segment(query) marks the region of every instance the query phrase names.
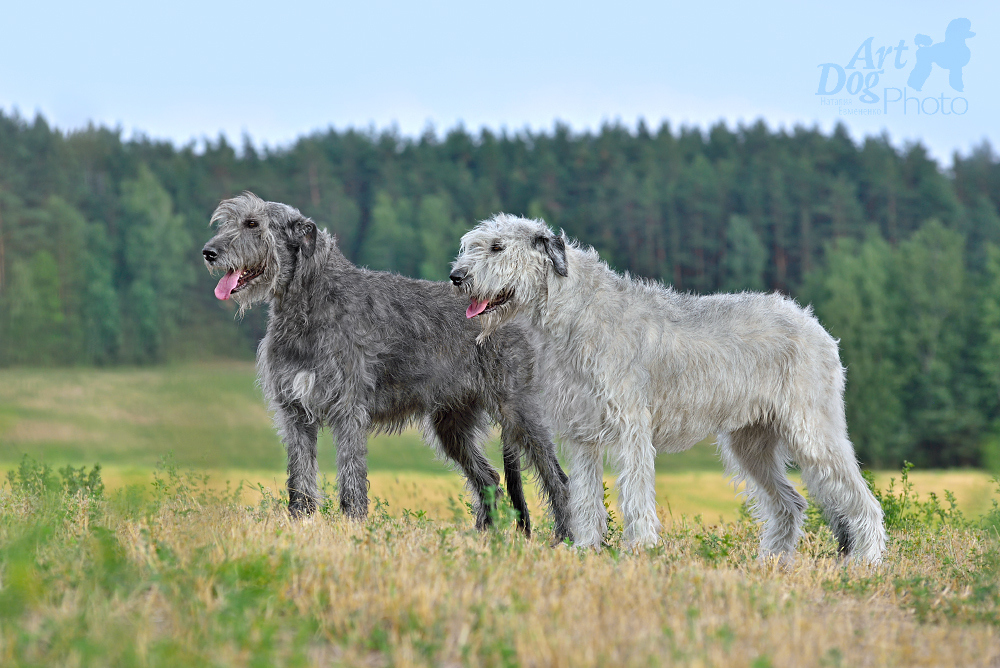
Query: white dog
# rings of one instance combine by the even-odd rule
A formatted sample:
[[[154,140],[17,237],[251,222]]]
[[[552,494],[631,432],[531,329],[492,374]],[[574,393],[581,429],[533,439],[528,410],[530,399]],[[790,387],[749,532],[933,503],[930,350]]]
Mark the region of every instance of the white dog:
[[[613,272],[594,251],[555,235],[543,222],[500,214],[466,233],[450,279],[472,300],[466,315],[482,320],[482,339],[491,335],[501,323],[523,312],[535,324],[546,408],[567,443],[571,458],[570,489],[573,530],[578,546],[600,546],[606,525],[602,479],[605,454],[615,462],[625,538],[633,547],[656,544],[660,527],[655,504],[655,454],[685,451],[708,434],[715,433],[728,472],[745,481],[757,516],[764,522],[759,556],[792,560],[800,535],[806,502],[787,479],[786,463],[795,461],[812,496],[822,506],[843,553],[863,562],[878,563],[886,546],[882,510],[862,478],[847,431],[843,403],[844,373],[835,341],[809,312],[779,294],[688,295],[654,282],[636,280]]]

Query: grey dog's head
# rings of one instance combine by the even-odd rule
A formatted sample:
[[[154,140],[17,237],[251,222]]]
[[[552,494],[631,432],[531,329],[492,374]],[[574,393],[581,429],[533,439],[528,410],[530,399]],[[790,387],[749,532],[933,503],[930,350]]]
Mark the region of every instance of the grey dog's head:
[[[500,214],[482,222],[462,237],[460,252],[452,266],[451,279],[457,291],[469,297],[470,304],[466,314],[468,318],[479,318],[483,328],[480,340],[490,335],[503,323],[524,310],[536,317],[545,307],[550,276],[557,280],[568,275],[565,234],[556,235],[541,220],[531,220],[505,214]]]
[[[316,225],[294,208],[284,204],[264,201],[252,193],[246,192],[238,196],[221,202],[212,215],[210,224],[218,224],[217,233],[204,247],[202,253],[207,267],[212,273],[225,272],[214,292],[223,301],[232,297],[243,310],[258,302],[272,299],[284,290],[300,262],[309,259],[315,250],[317,237]]]

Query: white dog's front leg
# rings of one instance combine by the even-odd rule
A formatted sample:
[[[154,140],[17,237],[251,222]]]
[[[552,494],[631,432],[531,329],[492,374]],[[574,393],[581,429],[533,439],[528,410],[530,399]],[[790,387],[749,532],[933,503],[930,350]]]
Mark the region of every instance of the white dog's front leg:
[[[566,449],[570,457],[569,490],[571,517],[575,545],[579,547],[600,547],[607,525],[607,512],[604,505],[603,468],[603,459],[600,446],[590,443],[570,443]]]
[[[634,548],[649,547],[659,544],[661,524],[656,511],[655,468],[654,464],[656,452],[651,439],[648,411],[643,414],[629,429],[623,429],[621,441],[617,445],[616,451],[619,473],[617,484],[626,545]]]

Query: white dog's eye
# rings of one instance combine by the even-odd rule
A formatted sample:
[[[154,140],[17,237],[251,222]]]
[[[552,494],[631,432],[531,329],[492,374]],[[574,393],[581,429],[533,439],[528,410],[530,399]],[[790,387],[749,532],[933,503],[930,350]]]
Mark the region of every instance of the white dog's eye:
[[[495,253],[503,252],[504,248],[500,243],[496,242],[494,242],[491,247],[491,251]]]
[[[249,228],[254,228],[258,227],[258,222],[254,220],[248,220],[245,225]]]

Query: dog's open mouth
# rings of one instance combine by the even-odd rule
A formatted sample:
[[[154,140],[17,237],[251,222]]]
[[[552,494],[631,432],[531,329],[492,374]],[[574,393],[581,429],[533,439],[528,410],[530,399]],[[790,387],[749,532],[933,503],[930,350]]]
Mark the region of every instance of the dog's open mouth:
[[[257,267],[245,269],[238,273],[234,270],[228,271],[220,280],[215,290],[216,297],[221,300],[227,300],[233,294],[243,289],[244,287],[264,273],[267,263],[263,263]]]
[[[504,305],[513,295],[512,291],[508,290],[491,300],[484,300],[480,301],[473,297],[466,313],[467,318],[471,318],[492,312]]]

